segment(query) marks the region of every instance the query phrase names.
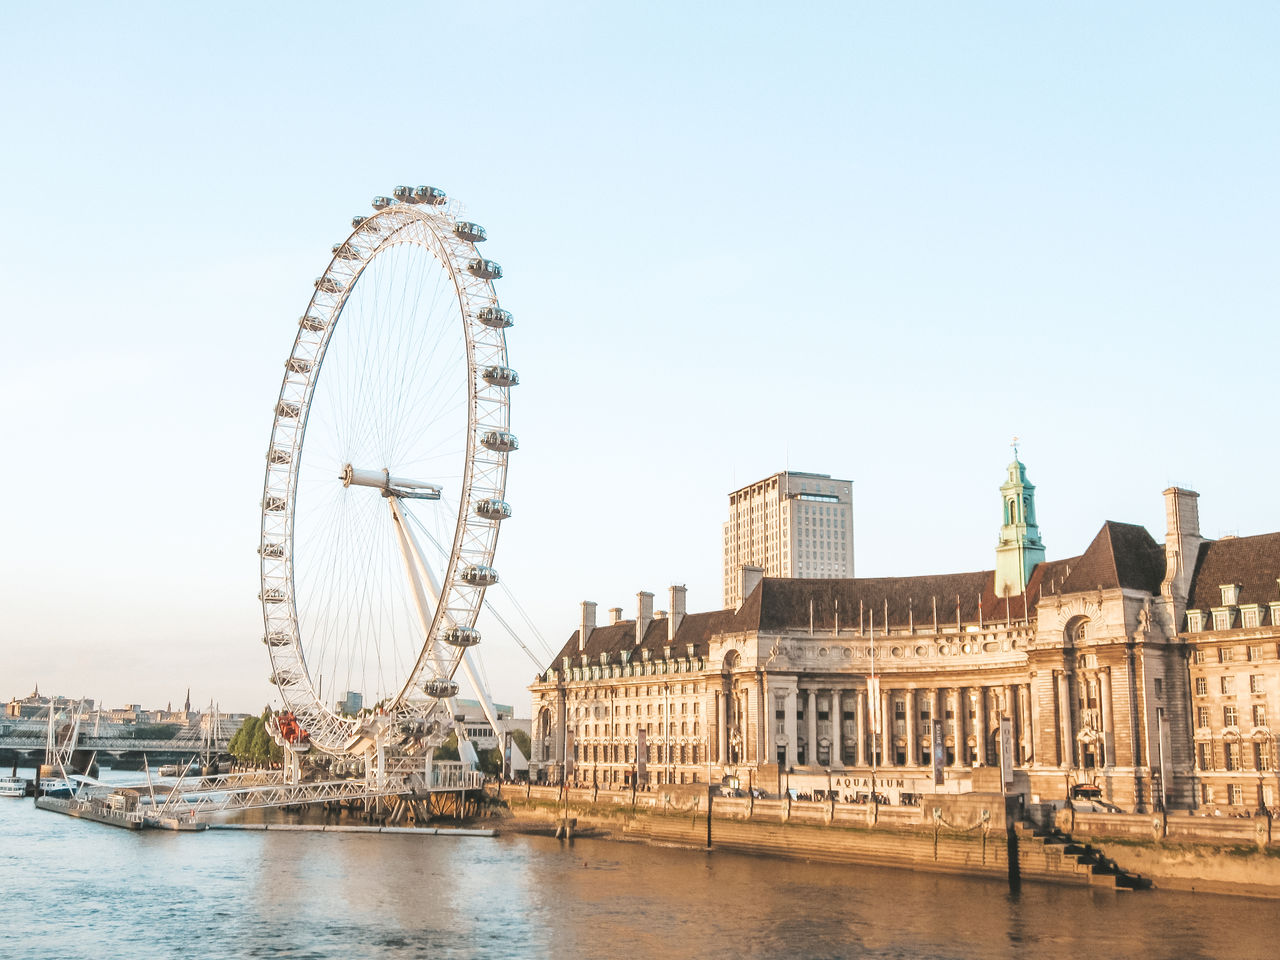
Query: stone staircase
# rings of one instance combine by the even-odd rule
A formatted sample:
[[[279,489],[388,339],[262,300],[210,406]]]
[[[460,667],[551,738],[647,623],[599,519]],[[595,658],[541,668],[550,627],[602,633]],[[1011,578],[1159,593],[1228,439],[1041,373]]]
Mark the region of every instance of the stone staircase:
[[[1099,848],[1077,841],[1055,828],[1046,830],[1024,822],[1017,825],[1020,864],[1022,875],[1027,878],[1047,879],[1059,882],[1080,883],[1116,890],[1132,890],[1151,889],[1151,880],[1123,870]]]

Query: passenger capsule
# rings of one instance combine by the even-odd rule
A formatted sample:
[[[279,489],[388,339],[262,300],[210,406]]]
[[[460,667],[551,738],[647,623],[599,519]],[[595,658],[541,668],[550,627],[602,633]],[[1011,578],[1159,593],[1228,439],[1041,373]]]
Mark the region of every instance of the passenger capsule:
[[[269,451],[267,457],[269,463],[280,465],[286,465],[292,462],[292,449],[287,447],[273,446]]]
[[[481,638],[480,631],[474,628],[455,625],[446,629],[441,635],[441,639],[447,644],[456,647],[463,648],[472,647],[479,643]]]
[[[290,634],[283,632],[274,632],[266,634],[263,638],[263,643],[270,647],[281,647],[290,645],[292,642],[292,638]]]
[[[281,400],[277,405],[276,410],[277,417],[284,419],[296,419],[300,412],[300,406],[299,404]]]
[[[439,205],[444,203],[447,198],[445,192],[441,189],[429,186],[418,186],[414,191],[415,202],[433,205]]]
[[[363,216],[355,216],[352,220],[352,225],[353,229],[359,228],[361,224],[365,222],[368,218]]]
[[[268,604],[275,604],[284,602],[288,599],[287,592],[282,587],[272,587],[262,591],[259,595],[259,599]]]
[[[425,694],[434,698],[441,699],[447,699],[456,696],[459,688],[457,682],[441,677],[428,680],[421,685]]]
[[[478,320],[486,326],[497,329],[506,329],[513,325],[513,316],[511,312],[496,306],[488,306],[481,309],[476,315]]]
[[[344,290],[345,286],[342,282],[332,277],[325,276],[316,278],[314,285],[317,290],[325,293],[336,294],[340,293]]]
[[[484,433],[481,437],[481,443],[485,448],[494,452],[509,453],[518,449],[518,441],[515,435],[505,431],[491,430]]]
[[[486,231],[480,225],[470,222],[460,221],[455,224],[453,231],[455,235],[464,240],[473,243],[477,243],[485,241],[487,237]]]
[[[406,186],[396,186],[393,191],[393,197],[397,202],[406,203],[411,203],[418,202],[414,199],[413,188]]]
[[[314,365],[313,361],[309,359],[296,357],[291,357],[286,363],[286,367],[289,372],[303,374],[309,373],[312,369]]]
[[[378,196],[373,199],[372,204],[373,208],[378,211],[381,211],[392,205],[395,201],[391,198],[384,196]]]
[[[284,557],[284,544],[279,542],[263,543],[259,548],[259,552],[262,557],[272,559],[279,559]]]
[[[480,564],[472,564],[464,568],[460,575],[462,582],[470,586],[481,587],[490,587],[498,582],[498,573],[494,568]]]
[[[271,513],[283,513],[286,507],[286,500],[281,497],[269,497],[264,500],[263,505],[266,512]]]
[[[344,260],[352,260],[359,259],[361,255],[359,251],[348,243],[340,242],[332,245],[332,253],[336,258]]]
[[[503,276],[501,266],[493,261],[481,258],[477,258],[468,262],[467,267],[468,272],[474,276],[486,280],[494,280],[499,279]]]
[[[492,386],[509,387],[519,384],[519,376],[515,370],[504,366],[494,365],[485,368],[482,372],[482,378]]]
[[[498,498],[484,498],[475,503],[473,509],[475,514],[484,519],[494,521],[501,521],[512,517],[512,509],[506,501]]]
[[[319,332],[324,330],[328,324],[326,319],[314,317],[307,315],[300,317],[299,322],[300,327],[311,332]]]

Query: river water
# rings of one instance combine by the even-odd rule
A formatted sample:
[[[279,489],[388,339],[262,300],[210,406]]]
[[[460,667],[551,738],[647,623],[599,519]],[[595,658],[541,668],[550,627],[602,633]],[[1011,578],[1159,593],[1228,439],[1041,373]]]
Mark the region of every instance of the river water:
[[[550,838],[505,836],[495,838],[228,831],[135,833],[35,809],[30,800],[0,799],[0,958],[382,958],[594,957],[742,958],[957,958],[1216,957],[1280,957],[1280,905],[1268,901],[1158,892],[1110,892],[1029,884],[1013,899],[1003,883],[872,868],[787,862],[739,855],[580,839],[568,846]]]

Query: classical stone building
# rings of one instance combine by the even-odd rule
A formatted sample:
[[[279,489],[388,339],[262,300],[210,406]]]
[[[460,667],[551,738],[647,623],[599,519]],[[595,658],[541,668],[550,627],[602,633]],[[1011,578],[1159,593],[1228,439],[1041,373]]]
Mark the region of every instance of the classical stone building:
[[[1032,800],[1058,801],[1082,787],[1123,809],[1219,807],[1231,813],[1274,802],[1278,791],[1271,719],[1280,707],[1280,534],[1208,542],[1200,536],[1196,493],[1175,487],[1164,492],[1167,522],[1163,545],[1140,526],[1107,521],[1081,556],[1046,562],[1035,518],[1034,489],[1016,457],[1001,488],[1003,519],[994,570],[932,576],[831,580],[764,577],[757,566],[740,570],[740,603],[720,611],[686,614],[684,587],[671,587],[669,613],[654,615],[652,593],[639,593],[636,619],[624,620],[616,607],[607,624],[596,625],[594,603],[583,603],[580,625],[547,671],[532,686],[533,776],[554,782],[563,776],[566,751],[574,758],[573,778],[601,784],[716,781],[765,789],[833,793],[853,800],[874,790],[890,802],[918,803],[922,794],[971,790],[976,770],[1000,765],[999,721],[1008,718],[1013,769],[1003,778]],[[934,719],[941,720],[941,786],[934,781]]]

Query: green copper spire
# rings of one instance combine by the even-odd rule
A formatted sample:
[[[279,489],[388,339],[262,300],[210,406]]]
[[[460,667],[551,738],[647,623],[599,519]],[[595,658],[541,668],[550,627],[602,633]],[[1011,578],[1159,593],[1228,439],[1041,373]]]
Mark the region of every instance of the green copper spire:
[[[1046,558],[1036,521],[1034,499],[1035,486],[1027,479],[1025,467],[1018,458],[1016,437],[1014,443],[1014,458],[1007,468],[1007,480],[1000,488],[1003,506],[1003,520],[998,544],[994,587],[997,596],[1015,596],[1022,593],[1035,566]]]

